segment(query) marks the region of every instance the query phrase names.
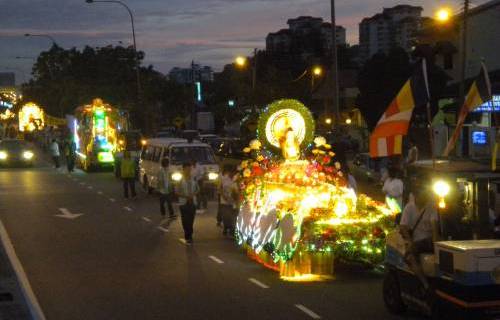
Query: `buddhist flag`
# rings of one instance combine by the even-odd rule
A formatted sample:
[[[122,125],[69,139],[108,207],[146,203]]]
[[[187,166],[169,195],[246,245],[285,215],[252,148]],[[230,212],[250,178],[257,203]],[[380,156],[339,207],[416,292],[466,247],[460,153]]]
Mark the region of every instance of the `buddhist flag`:
[[[407,134],[414,107],[426,105],[429,101],[429,94],[425,59],[423,59],[417,65],[412,77],[408,79],[382,116],[370,137],[370,155],[372,158],[389,156],[402,154],[403,137]]]
[[[462,128],[465,120],[468,114],[476,108],[481,105],[488,101],[492,99],[490,82],[486,66],[482,62],[480,72],[480,73],[472,84],[466,97],[458,118],[457,125],[455,130],[451,138],[448,143],[443,155],[446,157],[448,156],[455,146],[457,140]]]

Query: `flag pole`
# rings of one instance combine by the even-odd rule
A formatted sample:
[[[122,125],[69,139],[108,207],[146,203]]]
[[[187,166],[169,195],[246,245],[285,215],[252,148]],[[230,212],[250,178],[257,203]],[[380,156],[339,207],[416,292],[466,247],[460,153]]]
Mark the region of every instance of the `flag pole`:
[[[432,164],[433,168],[435,168],[435,164],[434,139],[434,133],[432,127],[432,118],[430,102],[430,94],[428,82],[427,69],[426,59],[424,58],[422,62],[423,64],[423,70],[425,85],[427,91],[427,95],[428,97],[426,106],[427,120],[427,125],[429,133],[431,152]]]

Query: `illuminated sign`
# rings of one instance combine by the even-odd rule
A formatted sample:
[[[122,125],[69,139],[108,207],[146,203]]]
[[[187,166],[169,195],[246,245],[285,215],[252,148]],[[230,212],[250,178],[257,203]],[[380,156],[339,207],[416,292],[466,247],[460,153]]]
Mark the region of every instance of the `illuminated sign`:
[[[472,141],[474,145],[487,145],[488,141],[487,137],[488,138],[487,132],[483,131],[473,131],[472,134]]]
[[[197,97],[197,101],[200,102],[202,101],[202,91],[201,82],[196,82],[195,85],[196,85]]]
[[[493,95],[491,100],[481,105],[475,109],[474,110],[473,112],[500,112],[500,95]]]

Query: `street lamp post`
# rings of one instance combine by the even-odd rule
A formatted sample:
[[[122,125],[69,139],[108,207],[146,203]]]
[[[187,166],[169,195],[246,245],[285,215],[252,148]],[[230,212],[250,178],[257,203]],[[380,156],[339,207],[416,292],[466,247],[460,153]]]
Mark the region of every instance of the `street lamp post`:
[[[132,32],[133,41],[133,45],[135,56],[136,67],[137,87],[137,92],[139,99],[142,91],[141,88],[140,76],[139,63],[139,59],[137,49],[135,31],[135,26],[133,14],[131,10],[126,4],[121,1],[115,0],[86,0],[86,2],[90,4],[93,3],[113,3],[118,4],[122,6],[126,9],[129,14],[131,22]]]
[[[336,30],[336,23],[335,4],[335,0],[331,0],[331,16],[332,38],[332,80],[333,108],[335,115],[335,124],[339,124],[340,122],[339,96],[338,71],[337,53]]]
[[[257,74],[258,63],[257,62],[257,52],[258,52],[257,48],[254,48],[253,55],[253,63],[251,67],[252,75],[252,95],[253,99],[252,103],[254,104],[253,109],[255,112],[255,99],[256,93],[255,95],[256,90]],[[245,67],[248,62],[247,58],[242,56],[238,56],[235,60],[235,64],[239,67],[241,68]]]
[[[52,43],[54,45],[56,45],[57,44],[54,38],[51,36],[47,34],[33,34],[27,33],[23,35],[26,37],[41,37],[49,39]]]

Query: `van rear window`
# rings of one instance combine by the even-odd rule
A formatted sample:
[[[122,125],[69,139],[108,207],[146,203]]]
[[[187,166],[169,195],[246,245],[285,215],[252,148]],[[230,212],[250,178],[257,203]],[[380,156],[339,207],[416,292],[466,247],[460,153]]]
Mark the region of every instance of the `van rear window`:
[[[182,147],[176,146],[178,147],[172,147],[170,151],[170,163],[176,165],[180,165],[184,163],[190,163],[197,162],[201,164],[215,164],[215,158],[212,149],[208,147],[204,147],[190,146]]]

